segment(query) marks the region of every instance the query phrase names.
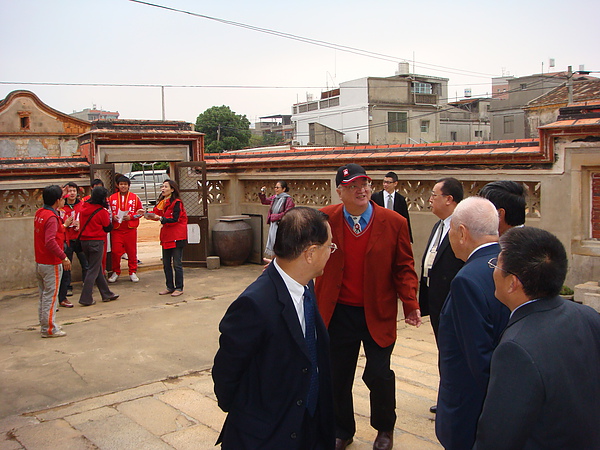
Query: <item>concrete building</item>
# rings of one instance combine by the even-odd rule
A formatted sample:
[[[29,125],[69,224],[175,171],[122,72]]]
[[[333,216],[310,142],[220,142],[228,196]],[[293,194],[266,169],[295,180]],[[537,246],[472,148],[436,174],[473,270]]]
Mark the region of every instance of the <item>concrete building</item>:
[[[260,136],[264,136],[270,133],[278,135],[284,143],[291,143],[293,136],[293,125],[291,121],[291,115],[285,115],[280,114],[274,115],[260,117],[260,121],[255,123],[254,129],[250,131],[255,135]]]
[[[536,136],[527,136],[525,114],[524,108],[529,102],[566,83],[568,76],[567,72],[556,72],[558,73],[535,74],[522,77],[501,77],[492,79],[493,91],[493,99],[490,106],[491,136],[492,140],[518,139]]]
[[[447,103],[447,87],[448,79],[408,73],[408,64],[401,66],[401,70],[393,77],[367,77],[341,83],[339,88],[323,92],[318,100],[307,99],[307,101],[293,105],[292,121],[295,127],[294,142],[298,145],[339,145],[338,143],[382,145],[383,144],[402,144],[432,142],[440,139],[439,117],[438,113],[440,108]]]
[[[75,111],[69,115],[73,117],[88,121],[101,120],[115,120],[119,119],[119,112],[104,111],[104,110],[96,108],[95,104],[91,109],[87,108],[81,111]]]
[[[442,109],[440,113],[440,141],[445,142],[477,142],[490,140],[491,130],[489,114],[491,99],[487,98],[468,98],[456,102],[452,102]]]

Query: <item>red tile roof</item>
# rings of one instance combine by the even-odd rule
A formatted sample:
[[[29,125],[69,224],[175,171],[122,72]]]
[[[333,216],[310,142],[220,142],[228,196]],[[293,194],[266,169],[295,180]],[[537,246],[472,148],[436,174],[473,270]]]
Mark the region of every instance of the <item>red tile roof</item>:
[[[439,165],[466,165],[491,163],[498,164],[527,164],[552,162],[552,155],[547,155],[541,148],[537,139],[521,139],[517,140],[477,142],[442,143],[407,145],[395,145],[297,148],[293,147],[275,152],[262,149],[248,150],[219,154],[204,154],[208,169],[273,169],[298,166],[320,168],[336,167],[345,163],[354,162],[367,166],[380,165],[432,166]]]

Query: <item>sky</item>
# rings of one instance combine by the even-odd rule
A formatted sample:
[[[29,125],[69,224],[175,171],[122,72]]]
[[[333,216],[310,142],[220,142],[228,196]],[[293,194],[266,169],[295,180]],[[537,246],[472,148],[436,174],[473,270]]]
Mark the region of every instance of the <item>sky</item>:
[[[13,90],[32,90],[45,104],[66,114],[94,107],[120,112],[120,119],[162,119],[161,86],[165,86],[165,119],[195,122],[198,115],[212,106],[226,105],[255,123],[262,116],[291,113],[292,105],[347,81],[370,76],[383,77],[394,75],[400,61],[409,61],[411,72],[448,78],[450,100],[463,98],[465,88],[471,88],[473,96],[491,95],[491,77],[506,75],[522,76],[549,71],[566,71],[567,66],[600,72],[600,1],[582,0],[568,4],[561,0],[448,1],[362,0],[305,0],[301,2],[230,0],[155,0],[150,3],[214,18],[218,21],[125,0],[0,0],[0,100]],[[228,21],[383,55],[374,57],[311,44],[222,22]],[[549,69],[549,59],[554,58],[555,68]],[[94,83],[113,86],[89,86]]]

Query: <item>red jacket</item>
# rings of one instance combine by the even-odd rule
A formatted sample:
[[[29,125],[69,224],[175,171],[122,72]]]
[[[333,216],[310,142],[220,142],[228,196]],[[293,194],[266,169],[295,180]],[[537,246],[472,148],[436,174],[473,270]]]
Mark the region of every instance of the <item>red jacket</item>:
[[[187,228],[188,218],[183,203],[180,199],[174,199],[169,198],[162,201],[156,206],[154,207],[153,212],[162,217],[161,221],[160,240],[162,247],[166,249],[176,247],[175,241],[187,240]],[[176,205],[179,205],[179,217],[174,217],[174,214]]]
[[[366,321],[371,335],[380,347],[386,347],[394,343],[396,339],[398,304],[398,296],[402,302],[405,316],[419,308],[416,295],[418,280],[414,267],[414,262],[407,222],[405,218],[394,211],[383,208],[371,202],[373,206],[372,229],[364,261],[364,306]],[[334,242],[339,250],[332,254],[321,277],[317,277],[315,290],[318,306],[324,322],[328,326],[339,298],[344,268],[344,248],[343,226],[344,228],[343,203],[325,207],[320,210],[328,214]]]
[[[64,223],[69,217],[73,217],[73,221],[70,226],[66,228],[66,240],[73,240],[77,238],[79,234],[79,230],[75,230],[75,221],[78,220],[78,216],[81,210],[82,202],[77,198],[76,201],[72,206],[65,200],[65,206],[61,210],[65,215],[61,214]]]
[[[59,217],[54,209],[47,207],[43,207],[36,212],[34,220],[34,241],[35,257],[36,263],[41,264],[58,265],[67,257],[63,250],[64,246],[65,233],[62,221]]]
[[[109,212],[100,205],[83,202],[80,213],[80,230],[82,230],[80,240],[105,240],[107,232],[103,230],[111,224]],[[87,225],[85,225],[92,213],[94,213],[99,208],[102,210],[94,215]]]
[[[119,191],[110,196],[108,200],[111,210],[114,230],[118,230],[120,228],[137,228],[139,225],[139,216],[136,216],[136,212],[143,207],[141,201],[137,195],[131,192],[128,192],[125,197],[125,201],[122,203],[122,195]],[[129,221],[118,222],[118,214],[119,210],[126,211],[131,218]]]

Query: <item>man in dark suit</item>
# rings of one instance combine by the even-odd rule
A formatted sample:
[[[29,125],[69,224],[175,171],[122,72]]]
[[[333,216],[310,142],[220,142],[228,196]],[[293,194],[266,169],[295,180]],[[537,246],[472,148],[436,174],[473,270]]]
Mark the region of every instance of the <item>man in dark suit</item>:
[[[402,215],[407,220],[411,244],[413,241],[412,233],[408,208],[405,197],[398,193],[396,190],[398,183],[398,178],[397,173],[389,171],[385,176],[383,180],[383,190],[372,194],[372,200],[377,204],[385,208],[393,210]]]
[[[464,262],[456,257],[450,245],[448,234],[452,214],[458,204],[463,198],[463,186],[457,179],[450,177],[438,180],[434,186],[429,199],[432,212],[440,219],[433,227],[422,260],[419,293],[419,302],[422,316],[429,316],[437,343],[439,324],[439,316],[443,305],[450,290],[450,284],[455,275],[462,267]],[[429,411],[436,414],[437,408],[435,404]]]
[[[454,254],[466,263],[452,281],[449,295],[441,311],[438,342],[439,352],[440,383],[438,394],[436,424],[436,434],[441,444],[448,450],[472,449],[475,439],[477,421],[482,409],[489,378],[489,371],[492,354],[508,321],[509,310],[494,297],[493,271],[488,265],[488,261],[499,254],[498,237],[498,215],[493,203],[480,197],[471,197],[462,201],[456,208],[452,216],[449,238]]]
[[[591,308],[558,297],[567,272],[568,260],[563,244],[553,235],[541,229],[527,227],[510,229],[500,239],[501,252],[497,260],[489,261],[493,267],[497,298],[511,310],[511,317],[492,358],[489,387],[478,426],[475,449],[600,449],[600,423],[598,415],[598,401],[600,397],[600,314]]]
[[[276,257],[257,280],[253,283],[232,303],[220,324],[220,347],[215,357],[212,373],[215,391],[220,408],[228,414],[218,441],[224,449],[332,449],[335,443],[328,334],[316,307],[314,299],[312,279],[322,274],[331,253],[335,248],[326,214],[311,208],[293,208],[281,219],[277,232],[274,250]]]
[[[378,431],[373,448],[379,450],[391,449],[393,445],[393,433],[396,419],[395,406],[395,376],[391,367],[391,356],[396,339],[398,308],[398,297],[402,302],[406,324],[420,326],[421,320],[416,297],[417,281],[406,219],[393,211],[380,207],[370,200],[370,179],[360,165],[348,164],[339,168],[336,177],[337,192],[342,202],[322,209],[329,217],[333,238],[339,249],[328,261],[323,275],[315,281],[319,309],[330,334],[336,430],[336,450],[344,449],[352,442],[356,427],[354,416],[352,390],[361,342],[365,351],[366,361],[363,378],[370,392],[371,426]]]

